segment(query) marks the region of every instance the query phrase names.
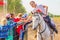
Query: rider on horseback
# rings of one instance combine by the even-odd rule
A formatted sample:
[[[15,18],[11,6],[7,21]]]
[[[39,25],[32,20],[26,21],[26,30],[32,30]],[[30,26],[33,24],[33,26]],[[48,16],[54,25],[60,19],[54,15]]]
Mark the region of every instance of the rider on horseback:
[[[49,16],[47,12],[48,10],[48,6],[42,5],[38,5],[33,1],[31,1],[30,4],[32,7],[33,8],[35,9],[31,12],[33,13],[37,12],[41,14],[45,22],[47,22],[51,29],[53,29],[53,32],[54,30],[57,34],[58,32],[55,25],[53,25]]]

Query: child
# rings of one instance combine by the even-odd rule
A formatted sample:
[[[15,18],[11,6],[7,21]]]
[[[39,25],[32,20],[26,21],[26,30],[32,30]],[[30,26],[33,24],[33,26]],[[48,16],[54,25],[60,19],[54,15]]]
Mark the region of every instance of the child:
[[[17,29],[13,30],[16,31],[14,30],[18,31],[13,33],[16,35],[17,35],[17,37],[13,39],[15,40],[19,40],[17,39],[22,40],[23,40],[23,36],[22,38],[23,32],[23,25],[19,25],[18,24]],[[22,22],[21,17],[22,17],[22,13],[19,13],[17,18],[16,16],[15,18],[14,14],[11,14],[11,20],[15,22]],[[15,33],[16,33],[17,34],[15,34]],[[19,34],[20,35],[18,35],[18,34]],[[19,39],[18,37],[19,36]]]
[[[11,34],[9,35],[9,30],[13,29],[12,28],[17,26],[18,25],[23,24],[23,22],[18,22],[18,23],[11,21],[13,23],[8,24],[10,23],[7,23],[7,21],[5,17],[2,21],[1,19],[0,30],[0,38],[2,39],[3,37],[4,40],[9,37],[13,37],[12,36]],[[10,40],[9,38],[8,40]],[[9,18],[8,17],[8,19],[9,19]],[[9,22],[10,22],[10,21],[9,20]],[[11,33],[11,30],[10,32]]]
[[[14,27],[13,30],[13,40],[18,40],[19,38],[18,37],[18,33],[16,31],[16,27]],[[9,14],[11,15],[10,19],[14,22],[18,22],[20,19],[21,18],[16,18],[14,14],[13,13]]]
[[[24,29],[24,24],[22,25],[17,26],[17,29],[16,30],[19,35],[19,40],[23,40],[24,36],[23,38],[24,34],[24,30],[23,27]],[[20,20],[19,19],[20,22],[23,21],[22,18],[22,13],[20,13],[19,12],[18,17]]]
[[[27,40],[27,37],[28,25],[29,24],[33,21],[31,21],[31,16],[28,16],[28,14],[24,14],[22,17],[22,18],[24,21],[25,22],[24,27],[24,35],[23,36],[25,40]]]
[[[6,40],[13,40],[13,31],[12,27],[9,31],[8,29],[8,38],[7,36]],[[8,26],[9,25],[13,23],[13,22],[14,21],[10,20],[10,16],[12,15],[8,14],[6,16]]]
[[[26,23],[25,22],[24,29],[24,30],[29,27],[25,27],[33,21],[31,21],[32,19],[31,18],[33,17],[29,16],[27,15],[29,14],[24,14],[22,17]]]
[[[17,30],[16,30],[19,35],[19,40],[24,40],[24,35],[25,29],[24,31],[25,26],[24,25],[27,21],[27,16],[26,18],[27,14],[24,14],[22,18],[22,13],[19,13],[18,16],[19,19],[20,17],[20,22],[23,21],[24,21],[24,24],[23,25],[19,25],[17,28]]]
[[[5,40],[6,37],[7,39],[8,35],[8,30],[11,28],[15,27],[17,23],[15,23],[15,22],[9,25],[7,24],[7,20],[5,18],[1,20],[0,29],[0,39]]]
[[[18,13],[17,17],[20,18],[24,15],[22,13]]]

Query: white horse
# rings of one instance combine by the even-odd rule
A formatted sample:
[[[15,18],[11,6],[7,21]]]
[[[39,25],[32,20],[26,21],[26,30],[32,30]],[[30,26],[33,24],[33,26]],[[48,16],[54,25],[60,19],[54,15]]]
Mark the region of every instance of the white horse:
[[[34,13],[32,18],[33,22],[33,26],[32,29],[37,29],[37,40],[49,40],[49,38],[51,34],[49,33],[51,33],[49,29],[47,24],[39,13]],[[51,39],[53,40],[53,38]]]

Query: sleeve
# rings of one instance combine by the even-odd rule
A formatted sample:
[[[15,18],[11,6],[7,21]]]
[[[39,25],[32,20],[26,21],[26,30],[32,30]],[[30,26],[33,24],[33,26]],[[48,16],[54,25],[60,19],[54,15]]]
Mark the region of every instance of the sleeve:
[[[23,26],[24,22],[17,22],[17,25],[21,25],[22,24]]]
[[[44,14],[45,13],[45,9],[44,9],[43,5],[39,5],[39,9],[40,8],[42,13]]]
[[[1,27],[0,25],[0,29],[1,31]]]
[[[0,25],[0,29],[1,31],[3,27]]]
[[[17,24],[15,21],[13,24],[10,25],[14,27],[18,25]]]
[[[39,8],[42,8],[40,7],[41,5],[37,6],[32,12],[32,13],[39,12],[39,13],[43,11]]]
[[[9,29],[17,26],[17,23],[15,22],[9,25],[8,26]]]
[[[36,11],[36,7],[33,11],[32,9],[32,13],[35,13]]]

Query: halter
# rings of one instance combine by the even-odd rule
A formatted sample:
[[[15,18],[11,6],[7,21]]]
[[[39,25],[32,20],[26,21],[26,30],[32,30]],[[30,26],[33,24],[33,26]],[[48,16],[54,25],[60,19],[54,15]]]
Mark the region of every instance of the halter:
[[[40,34],[43,34],[41,33],[45,32],[46,28],[46,24],[45,23],[45,28],[42,32],[37,32]],[[39,31],[40,31],[40,23],[39,25]]]

